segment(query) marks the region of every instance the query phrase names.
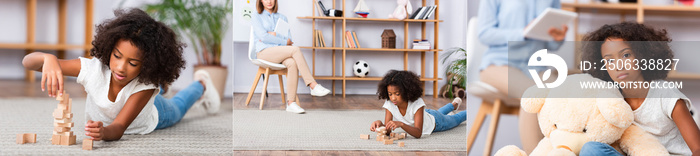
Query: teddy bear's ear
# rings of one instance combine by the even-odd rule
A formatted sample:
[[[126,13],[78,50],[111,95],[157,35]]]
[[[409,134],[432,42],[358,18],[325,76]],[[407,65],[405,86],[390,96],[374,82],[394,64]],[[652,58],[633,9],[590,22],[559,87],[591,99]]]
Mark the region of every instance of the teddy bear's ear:
[[[624,128],[630,126],[634,120],[634,115],[632,110],[629,105],[625,102],[623,98],[597,98],[596,101],[596,105],[601,114],[606,121],[612,124],[617,127]]]
[[[549,92],[549,89],[536,88],[538,87],[536,86],[531,86],[524,92],[522,97],[521,100],[521,108],[525,111],[531,113],[539,113],[541,109],[544,104],[546,97]]]

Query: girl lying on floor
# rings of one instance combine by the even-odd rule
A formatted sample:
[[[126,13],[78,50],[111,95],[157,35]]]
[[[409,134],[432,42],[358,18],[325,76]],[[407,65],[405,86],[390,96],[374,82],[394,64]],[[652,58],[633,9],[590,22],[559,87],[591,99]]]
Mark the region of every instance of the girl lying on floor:
[[[371,125],[370,130],[374,131],[378,128],[384,126],[387,130],[387,135],[397,128],[401,128],[410,135],[416,138],[420,138],[424,135],[429,135],[433,132],[437,132],[449,130],[459,125],[466,120],[466,110],[454,113],[457,109],[462,101],[460,98],[455,98],[452,103],[449,103],[437,110],[425,109],[425,103],[422,99],[423,91],[419,77],[415,73],[408,71],[402,71],[390,70],[383,78],[378,86],[379,99],[386,100],[383,105],[385,109],[385,125],[380,120],[374,121]]]

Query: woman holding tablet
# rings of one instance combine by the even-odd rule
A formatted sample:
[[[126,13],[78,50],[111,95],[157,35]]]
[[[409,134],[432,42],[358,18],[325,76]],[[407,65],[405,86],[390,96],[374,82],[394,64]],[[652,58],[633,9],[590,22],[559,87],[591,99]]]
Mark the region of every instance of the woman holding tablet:
[[[552,28],[549,29],[549,34],[555,41],[544,41],[527,38],[523,36],[524,29],[540,14],[547,8],[561,8],[560,0],[481,0],[478,15],[478,24],[479,40],[484,44],[488,46],[488,50],[484,53],[480,67],[480,80],[493,86],[501,92],[513,98],[520,98],[525,90],[529,87],[535,84],[527,74],[527,64],[529,57],[538,50],[543,49],[557,50],[563,42],[568,27],[564,26],[560,29]],[[523,150],[529,153],[535,148],[540,140],[544,137],[539,128],[536,114],[531,113],[527,113],[521,110],[519,114],[519,129]],[[523,80],[523,82],[510,84],[508,82],[509,77],[515,80]],[[511,42],[510,48],[509,52],[509,42]]]
[[[295,101],[299,73],[301,75],[306,85],[311,89],[310,94],[314,96],[324,96],[331,92],[316,82],[311,74],[303,55],[298,47],[292,46],[291,33],[281,34],[277,34],[274,30],[278,20],[282,20],[287,22],[287,17],[277,12],[278,8],[278,4],[276,0],[257,0],[256,5],[258,15],[254,13],[252,21],[254,34],[255,50],[257,54],[257,58],[271,62],[284,64],[287,68],[287,88],[289,88],[286,104],[286,111],[296,113],[304,113],[304,109],[299,106]]]

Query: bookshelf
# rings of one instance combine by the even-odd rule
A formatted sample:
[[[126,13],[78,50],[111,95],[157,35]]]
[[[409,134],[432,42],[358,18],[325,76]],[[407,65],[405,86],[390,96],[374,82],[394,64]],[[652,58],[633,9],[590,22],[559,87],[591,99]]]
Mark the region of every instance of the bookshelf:
[[[66,33],[67,28],[66,24],[67,20],[67,0],[58,0],[58,43],[36,43],[35,39],[37,8],[37,0],[26,0],[27,26],[26,32],[27,38],[25,43],[0,43],[0,49],[14,49],[25,50],[26,55],[36,50],[57,50],[58,58],[65,59],[65,50],[70,50],[75,49],[80,50],[84,50],[84,56],[89,57],[89,51],[92,47],[91,43],[92,41],[92,36],[93,0],[85,0],[85,37],[84,44],[67,44],[66,41],[67,36]],[[25,78],[27,82],[35,82],[35,72],[27,69],[25,72]]]
[[[366,77],[362,78],[351,75],[346,75],[346,57],[349,53],[361,51],[384,52],[403,52],[403,70],[408,70],[408,52],[421,53],[420,70],[420,79],[423,83],[425,89],[426,83],[433,82],[433,97],[436,99],[439,93],[438,86],[438,81],[443,79],[438,77],[438,52],[442,51],[439,47],[439,25],[442,20],[439,20],[439,6],[434,10],[433,19],[403,19],[405,20],[382,18],[365,18],[353,17],[354,13],[351,9],[346,9],[346,0],[342,0],[340,4],[340,8],[343,12],[343,17],[336,17],[318,16],[317,11],[319,11],[317,0],[310,0],[313,7],[311,10],[312,16],[296,17],[299,19],[311,20],[312,25],[311,29],[316,31],[316,21],[330,21],[332,26],[332,36],[331,43],[325,47],[309,46],[302,46],[301,49],[310,49],[312,53],[312,73],[317,80],[332,80],[332,94],[336,95],[336,81],[342,81],[342,97],[345,98],[346,85],[347,81],[380,81],[382,77]],[[401,24],[403,25],[404,43],[403,47],[398,47],[395,49],[373,48],[348,48],[344,36],[347,24],[355,24],[350,22],[359,22],[363,23],[370,22],[387,22]],[[425,26],[431,22],[434,26],[433,32],[434,38],[432,42],[432,49],[410,49],[409,46],[412,39],[408,39],[409,23],[420,23],[421,39],[426,39],[428,30]],[[332,75],[316,75],[316,51],[330,51],[332,59]],[[430,61],[433,67],[433,72],[431,76],[425,71],[427,63],[426,54],[433,54],[433,60]],[[340,52],[342,56],[341,67],[341,74],[336,75],[336,52]],[[332,4],[323,4],[330,9],[337,8],[336,0],[333,0]],[[426,0],[422,0],[421,6],[427,6]],[[337,45],[336,39],[340,39],[342,45]],[[434,0],[434,5],[438,5],[440,0]],[[336,31],[341,28],[340,33]],[[400,31],[395,32],[400,34]],[[343,34],[338,36],[337,34]]]
[[[640,23],[644,23],[645,19],[645,15],[676,16],[683,16],[696,17],[700,15],[700,7],[690,6],[684,6],[679,4],[669,5],[647,5],[643,4],[643,0],[640,0],[636,3],[606,3],[594,1],[588,2],[580,2],[576,1],[569,3],[562,3],[562,9],[579,13],[585,12],[586,13],[611,14],[620,14],[620,22],[624,22],[626,15],[636,15],[636,22]],[[700,74],[694,73],[687,73],[677,72],[674,70],[669,73],[668,78],[673,79],[679,79],[700,80]],[[584,34],[579,34],[578,31],[579,19],[575,18],[573,26],[574,35],[576,41],[581,41]],[[580,51],[575,51],[575,60],[577,67],[581,59]]]

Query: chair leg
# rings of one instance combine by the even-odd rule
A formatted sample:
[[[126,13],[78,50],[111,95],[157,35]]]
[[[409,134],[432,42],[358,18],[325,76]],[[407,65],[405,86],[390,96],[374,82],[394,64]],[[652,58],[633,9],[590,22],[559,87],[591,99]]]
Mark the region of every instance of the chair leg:
[[[282,77],[283,79],[282,75],[278,75],[280,89],[283,103],[286,105],[287,102],[285,98],[284,85],[283,81]]]
[[[501,111],[502,102],[499,98],[494,101],[494,107],[491,114],[492,118],[490,127],[487,135],[486,146],[484,150],[484,156],[488,156],[492,153],[491,152],[493,146],[495,134],[497,129],[500,115]]]
[[[264,81],[262,93],[264,94],[265,92],[266,94],[268,82],[269,80],[269,76],[270,68],[266,68],[265,71]],[[261,97],[259,109],[262,110],[262,109],[264,105],[265,95],[261,95]]]
[[[246,106],[248,106],[251,100],[252,96],[253,95],[258,83],[262,73],[261,70],[262,69],[259,69],[256,75],[256,77],[249,93],[246,100]]]
[[[478,111],[475,119],[469,132],[467,144],[467,154],[468,154],[473,145],[474,142],[476,138],[477,137],[486,115],[487,115],[488,111],[489,113],[493,107],[493,105],[492,104],[485,101],[482,101],[482,103]]]

